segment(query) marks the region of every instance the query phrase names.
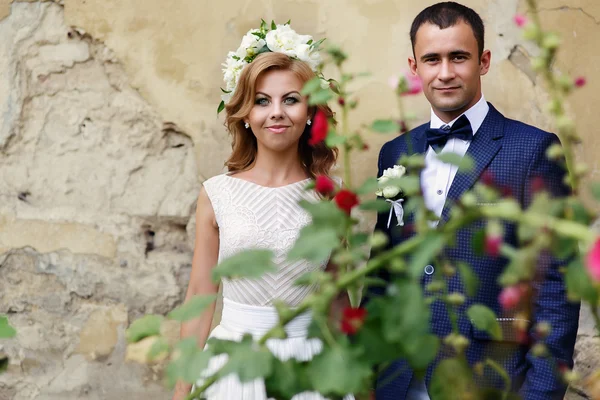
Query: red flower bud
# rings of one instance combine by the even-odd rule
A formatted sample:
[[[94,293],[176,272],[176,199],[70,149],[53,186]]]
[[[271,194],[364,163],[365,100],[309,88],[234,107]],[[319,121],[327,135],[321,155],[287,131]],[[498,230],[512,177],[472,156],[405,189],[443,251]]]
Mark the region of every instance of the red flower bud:
[[[369,150],[369,145],[367,143],[363,143],[362,148],[363,151],[365,151]]]
[[[334,192],[335,188],[334,182],[328,177],[324,175],[320,175],[316,177],[315,184],[315,190],[319,193],[325,195],[327,195]]]
[[[536,176],[532,179],[531,184],[531,189],[533,193],[538,193],[545,190],[545,183],[542,177],[538,176]]]
[[[481,178],[481,180],[484,185],[489,186],[494,186],[494,182],[495,183],[493,174],[487,169],[482,173]]]
[[[340,106],[344,106],[345,104],[345,99],[343,97],[339,97],[338,99],[338,103]]]
[[[585,77],[579,77],[575,79],[574,83],[576,87],[581,87],[585,86],[587,82]]]
[[[488,234],[485,238],[484,249],[485,253],[493,257],[498,257],[500,254],[500,250],[503,240],[501,236],[492,235]]]
[[[342,189],[335,195],[334,199],[338,207],[349,215],[350,215],[351,209],[355,206],[359,204],[358,196],[354,193],[346,189]]]
[[[362,326],[366,317],[367,313],[366,309],[362,308],[352,308],[348,307],[343,310],[343,314],[340,328],[343,333],[350,335],[355,334]]]
[[[308,142],[310,146],[314,146],[324,141],[327,136],[328,132],[328,121],[327,117],[323,111],[318,110],[314,116],[311,131],[311,136]]]
[[[523,293],[521,288],[517,285],[513,286],[505,287],[502,291],[499,296],[499,302],[503,309],[508,310],[515,308],[520,302]]]

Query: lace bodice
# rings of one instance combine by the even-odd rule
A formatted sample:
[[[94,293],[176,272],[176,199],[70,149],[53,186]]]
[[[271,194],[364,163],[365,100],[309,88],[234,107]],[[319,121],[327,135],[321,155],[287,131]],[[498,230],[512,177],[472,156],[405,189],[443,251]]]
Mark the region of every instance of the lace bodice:
[[[321,265],[314,265],[305,261],[287,262],[286,258],[288,251],[292,248],[301,228],[310,223],[310,215],[298,205],[299,200],[318,201],[315,191],[305,191],[306,180],[275,188],[266,187],[238,178],[223,174],[204,181],[204,187],[211,202],[219,229],[219,261],[224,259],[242,250],[253,248],[271,249],[274,253],[274,261],[278,268],[277,272],[265,275],[257,279],[223,279],[223,296],[239,303],[264,306],[272,304],[274,300],[282,300],[292,306],[297,305],[315,288],[306,286],[293,286],[294,281],[304,273],[316,268],[325,268],[325,262]]]

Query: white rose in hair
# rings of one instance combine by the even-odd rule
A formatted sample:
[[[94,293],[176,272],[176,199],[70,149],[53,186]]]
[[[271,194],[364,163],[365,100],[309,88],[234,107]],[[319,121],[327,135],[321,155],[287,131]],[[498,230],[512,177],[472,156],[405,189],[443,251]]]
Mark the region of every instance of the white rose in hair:
[[[304,44],[311,39],[311,35],[299,35],[288,25],[277,25],[277,29],[269,31],[266,36],[266,42],[269,49],[274,52],[280,52],[292,57],[297,57],[297,48],[300,44]]]
[[[258,53],[258,51],[264,47],[266,43],[265,40],[261,39],[257,36],[253,34],[261,31],[258,29],[251,29],[242,39],[240,46],[236,52],[237,56],[243,59],[247,56],[252,56]]]

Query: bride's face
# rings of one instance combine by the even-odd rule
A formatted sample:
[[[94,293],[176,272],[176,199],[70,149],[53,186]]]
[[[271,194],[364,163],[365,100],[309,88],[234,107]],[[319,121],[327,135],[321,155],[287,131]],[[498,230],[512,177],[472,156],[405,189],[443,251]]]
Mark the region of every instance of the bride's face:
[[[308,112],[308,105],[306,97],[300,94],[304,83],[290,70],[272,70],[261,74],[256,83],[256,91],[253,108],[244,122],[249,123],[250,128],[257,139],[259,148],[263,147],[272,151],[288,151],[292,149],[297,149],[299,141],[309,119]]]

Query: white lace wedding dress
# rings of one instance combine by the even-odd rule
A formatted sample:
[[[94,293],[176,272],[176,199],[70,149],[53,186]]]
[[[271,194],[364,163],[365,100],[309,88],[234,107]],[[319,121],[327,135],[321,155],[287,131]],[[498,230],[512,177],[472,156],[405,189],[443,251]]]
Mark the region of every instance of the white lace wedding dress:
[[[210,337],[231,340],[240,340],[244,333],[249,333],[258,339],[276,324],[277,318],[273,305],[274,300],[281,300],[291,306],[296,306],[316,288],[308,286],[294,286],[295,280],[306,272],[317,268],[324,269],[327,264],[314,265],[305,261],[286,262],[287,254],[298,237],[300,229],[310,222],[310,215],[298,205],[299,200],[317,201],[318,197],[314,191],[304,191],[309,179],[276,188],[266,187],[224,174],[211,178],[204,182],[204,187],[212,204],[219,229],[219,261],[246,249],[259,248],[272,250],[278,270],[257,279],[223,279],[223,309],[221,323],[211,332]],[[271,352],[281,360],[291,359],[308,360],[321,351],[322,345],[318,339],[306,339],[306,333],[310,320],[310,315],[304,315],[287,325],[288,339],[271,339],[266,343]],[[221,379],[211,386],[204,396],[210,400],[267,400],[264,382],[260,379],[242,384],[234,374]],[[216,371],[228,361],[226,354],[212,357],[208,371]],[[305,392],[295,396],[292,400],[319,400],[324,398],[317,393]]]

